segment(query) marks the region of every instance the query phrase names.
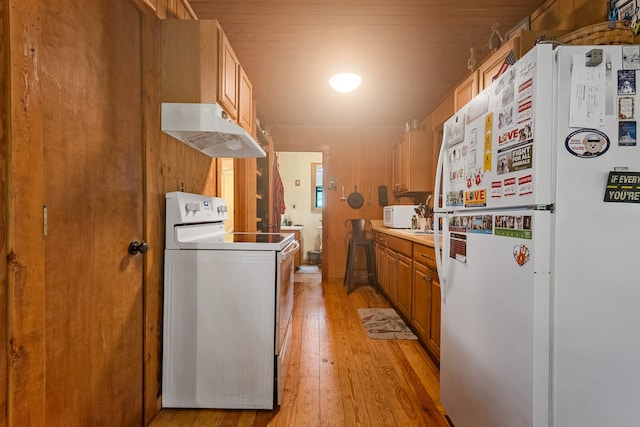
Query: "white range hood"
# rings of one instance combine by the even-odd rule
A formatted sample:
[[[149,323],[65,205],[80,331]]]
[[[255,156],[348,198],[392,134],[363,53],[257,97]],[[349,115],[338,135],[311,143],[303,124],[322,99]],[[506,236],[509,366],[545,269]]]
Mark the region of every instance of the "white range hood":
[[[185,103],[162,103],[161,122],[161,130],[177,139],[214,158],[248,158],[265,157],[266,153],[249,133],[243,128],[226,118],[226,114],[218,104]]]

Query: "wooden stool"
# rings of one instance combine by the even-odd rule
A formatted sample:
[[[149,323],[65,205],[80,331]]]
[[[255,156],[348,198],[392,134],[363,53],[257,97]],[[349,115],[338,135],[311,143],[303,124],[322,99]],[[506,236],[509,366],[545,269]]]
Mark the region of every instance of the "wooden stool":
[[[358,247],[363,247],[365,251],[367,270],[368,283],[373,285],[378,293],[378,288],[372,230],[371,221],[364,219],[349,219],[345,221],[345,232],[348,243],[346,267],[345,268],[345,275],[343,284],[347,286],[347,295],[353,290],[353,274],[356,269],[355,266],[356,256]]]

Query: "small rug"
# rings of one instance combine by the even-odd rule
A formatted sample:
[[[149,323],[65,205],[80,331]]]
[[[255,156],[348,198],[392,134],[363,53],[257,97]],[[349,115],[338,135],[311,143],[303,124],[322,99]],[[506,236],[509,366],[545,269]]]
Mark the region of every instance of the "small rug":
[[[369,338],[373,339],[388,340],[400,339],[411,340],[416,340],[417,338],[400,317],[393,308],[359,308],[358,313],[368,334]]]
[[[320,273],[320,268],[316,265],[302,265],[301,264],[295,272],[295,273],[302,274],[316,274]]]

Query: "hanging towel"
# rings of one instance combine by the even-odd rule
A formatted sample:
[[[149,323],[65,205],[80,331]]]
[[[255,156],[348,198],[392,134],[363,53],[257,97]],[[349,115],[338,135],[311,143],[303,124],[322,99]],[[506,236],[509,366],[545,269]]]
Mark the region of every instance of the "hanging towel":
[[[279,172],[278,164],[276,159],[273,165],[273,183],[274,187],[273,191],[274,197],[273,214],[274,228],[273,232],[280,232],[281,221],[281,217],[284,213],[286,209],[284,198],[284,188]]]

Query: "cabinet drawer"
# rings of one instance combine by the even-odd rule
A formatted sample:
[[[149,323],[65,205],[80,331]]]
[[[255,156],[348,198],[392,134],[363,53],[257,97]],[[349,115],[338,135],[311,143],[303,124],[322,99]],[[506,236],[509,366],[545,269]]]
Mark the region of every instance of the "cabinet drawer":
[[[434,248],[427,246],[418,244],[414,244],[414,248],[413,249],[414,253],[413,257],[415,261],[425,264],[429,268],[435,271],[437,271],[436,261],[435,256],[435,252]]]
[[[383,233],[376,232],[375,235],[375,242],[383,246],[387,246],[387,239],[386,241],[387,235]]]
[[[413,243],[409,240],[407,240],[393,236],[387,235],[387,246],[395,251],[406,255],[410,257],[412,256],[412,249]]]

